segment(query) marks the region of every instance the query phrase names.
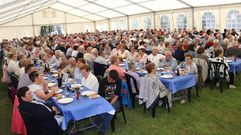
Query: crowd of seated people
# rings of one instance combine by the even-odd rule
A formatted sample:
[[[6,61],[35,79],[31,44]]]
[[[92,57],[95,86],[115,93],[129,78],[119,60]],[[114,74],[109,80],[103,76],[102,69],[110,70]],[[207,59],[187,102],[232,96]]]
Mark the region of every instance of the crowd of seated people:
[[[197,68],[196,63],[191,59],[195,58],[202,59],[209,64],[209,58],[217,58],[220,62],[226,56],[235,59],[241,57],[241,38],[236,33],[234,29],[230,30],[226,30],[222,33],[218,30],[213,31],[209,30],[205,31],[189,30],[184,29],[171,31],[169,30],[153,29],[141,30],[122,30],[97,32],[76,33],[64,35],[37,36],[33,37],[25,37],[18,39],[9,40],[5,39],[1,42],[1,56],[3,64],[7,67],[8,74],[15,74],[19,79],[18,89],[25,88],[24,92],[18,95],[21,101],[28,102],[33,102],[25,100],[26,93],[31,93],[34,100],[49,106],[53,104],[49,100],[54,94],[55,90],[48,92],[47,83],[39,72],[34,66],[34,64],[45,64],[52,68],[58,69],[63,73],[80,82],[89,89],[97,92],[113,105],[116,110],[120,100],[120,85],[121,80],[125,80],[125,72],[131,75],[137,80],[139,89],[145,88],[144,83],[138,82],[141,80],[136,72],[136,65],[140,65],[141,68],[146,69],[148,73],[142,79],[144,82],[153,81],[159,86],[153,88],[154,95],[167,96],[171,107],[171,99],[170,92],[156,76],[156,68],[163,68],[171,71],[179,68],[183,69],[187,73],[194,74],[197,78]],[[109,66],[103,79],[99,81],[93,73],[93,62]],[[234,81],[234,75],[227,71],[227,79],[230,88],[236,88]],[[128,71],[119,64],[123,61],[129,62],[129,69]],[[187,93],[184,89],[182,92],[183,97],[181,103],[185,103]],[[39,103],[34,103],[33,106]],[[107,131],[104,128],[103,132]],[[148,100],[148,106],[150,105]]]

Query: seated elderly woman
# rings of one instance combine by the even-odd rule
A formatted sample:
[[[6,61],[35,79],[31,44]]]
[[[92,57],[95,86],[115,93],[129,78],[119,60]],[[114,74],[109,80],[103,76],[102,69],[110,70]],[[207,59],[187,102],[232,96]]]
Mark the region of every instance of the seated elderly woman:
[[[177,67],[180,72],[180,74],[193,74],[196,76],[196,80],[197,82],[198,73],[197,66],[192,60],[193,56],[192,58],[192,54],[186,54],[185,57],[185,61],[179,64],[178,67]],[[187,94],[187,90],[182,90],[181,93],[182,97],[181,104],[185,103],[186,102]]]
[[[227,67],[227,68],[224,74],[223,72],[223,68],[225,67],[220,67],[220,71],[222,74],[222,75],[226,74],[226,79],[229,83],[229,88],[236,88],[236,86],[234,86],[234,74],[233,72],[229,72],[229,65],[225,62],[224,58],[223,54],[224,55],[223,51],[222,49],[218,49],[215,51],[216,61],[220,62],[224,62],[224,63]],[[212,65],[211,68],[213,68]],[[217,85],[219,85],[218,83]]]
[[[25,123],[27,127],[29,126],[31,127],[31,133],[35,135],[60,135],[62,132],[61,128],[59,126],[62,122],[62,116],[57,115],[57,109],[53,106],[49,106],[41,102],[34,100],[33,99],[33,95],[31,90],[27,87],[21,87],[17,92],[17,96],[19,100],[20,105],[19,106],[20,113],[23,115],[23,113],[28,113],[31,118],[31,123]],[[29,135],[30,133],[30,131],[27,131]]]
[[[48,94],[47,91],[48,93],[47,89],[48,91],[48,85],[47,87],[48,83],[43,79],[43,77],[39,71],[34,71],[29,74],[29,77],[32,82],[33,83],[28,86],[29,87],[33,94],[33,98],[38,101],[45,103],[47,103],[51,104],[51,102],[45,102],[51,97],[52,97],[57,90],[58,89],[54,87]]]
[[[129,64],[128,62],[129,71],[126,73],[128,74],[135,78],[136,82],[137,80],[137,86],[139,90],[140,84],[140,78],[138,74],[136,72],[136,64],[134,62],[130,62]],[[136,92],[133,80],[131,78],[131,86],[133,91],[131,92],[135,93],[136,93]]]
[[[165,87],[159,79],[156,72],[157,72],[157,68],[155,64],[153,63],[149,63],[148,65],[147,63],[146,69],[148,73],[143,77],[140,80],[140,91],[139,95],[140,103],[141,105],[144,101],[146,103],[146,107],[147,109],[152,108],[156,100],[156,99],[165,97],[166,95],[168,98],[170,108],[172,105],[171,95],[172,95],[170,91]]]
[[[121,79],[124,79],[125,77],[126,70],[122,67],[119,66],[121,59],[121,58],[117,56],[113,56],[110,58],[111,64],[108,69],[108,71],[115,70],[117,71]]]

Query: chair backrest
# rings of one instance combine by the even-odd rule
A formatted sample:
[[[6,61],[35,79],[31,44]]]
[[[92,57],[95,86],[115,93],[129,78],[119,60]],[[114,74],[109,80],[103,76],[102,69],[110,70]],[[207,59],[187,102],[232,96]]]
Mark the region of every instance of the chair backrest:
[[[93,62],[91,61],[87,61],[89,60],[86,61],[89,66],[91,71],[93,71]]]
[[[36,133],[34,133],[35,129],[34,124],[32,120],[32,117],[30,113],[23,111],[19,109],[19,111],[21,115],[23,120],[26,127],[27,133],[27,135],[36,135]]]
[[[136,92],[135,94],[139,94],[139,89],[137,85],[137,80],[132,76],[126,73],[125,74],[126,82],[130,93],[133,94],[134,94],[132,88],[131,83],[131,79],[133,81]]]
[[[196,64],[198,72],[198,79],[197,84],[201,86],[202,84],[203,86],[204,82],[202,75],[202,66],[200,64]]]
[[[95,61],[93,65],[94,75],[98,76],[96,75],[99,75],[103,77],[105,72],[108,67],[107,65],[101,64],[96,62]]]
[[[211,65],[210,72],[210,77],[213,78],[218,79],[222,78],[226,78],[226,70],[228,69],[227,65],[223,62],[219,62],[213,61],[211,62],[210,63],[210,67]]]
[[[10,75],[11,85],[15,87],[17,90],[18,82],[19,84],[19,79],[17,75],[13,73],[10,73]]]
[[[196,64],[201,66],[202,68],[202,74],[201,72],[203,81],[205,81],[207,79],[208,75],[208,67],[209,67],[207,62],[205,60],[198,58],[193,58],[193,60]]]
[[[100,75],[96,75],[96,77],[99,83],[100,83],[100,82],[103,78],[104,77]]]

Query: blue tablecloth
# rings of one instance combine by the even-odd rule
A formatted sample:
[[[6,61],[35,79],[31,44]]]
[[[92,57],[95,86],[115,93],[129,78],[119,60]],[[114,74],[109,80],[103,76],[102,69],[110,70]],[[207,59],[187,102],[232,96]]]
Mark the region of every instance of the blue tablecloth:
[[[72,103],[64,105],[58,103],[58,102],[55,98],[51,98],[52,102],[53,101],[57,108],[61,109],[60,110],[63,114],[63,122],[61,126],[62,129],[65,130],[67,129],[68,122],[71,120],[78,121],[92,116],[96,116],[96,115],[109,112],[114,110],[114,109],[110,103],[104,99],[105,98],[100,97],[96,99],[89,99],[91,98],[81,96],[79,100],[76,99],[76,94],[68,91],[64,88],[63,92],[61,93],[66,97],[68,96],[67,92],[68,93],[70,94],[68,95],[74,99],[74,100]],[[57,83],[55,78],[49,76],[48,80],[52,80],[53,82]],[[84,87],[80,90],[80,94],[88,89]]]
[[[161,72],[158,72],[158,76],[160,80],[166,87],[168,89],[173,93],[171,94],[174,94],[179,91],[189,88],[190,88],[196,85],[196,79],[195,75],[191,75],[190,73],[190,75],[180,76],[174,76],[174,77],[169,79],[161,78],[160,75]],[[140,76],[144,76],[146,73],[141,72],[137,72]]]
[[[235,75],[237,72],[241,72],[241,59],[235,59],[237,60],[229,63],[228,64],[230,68],[230,72],[233,72]]]

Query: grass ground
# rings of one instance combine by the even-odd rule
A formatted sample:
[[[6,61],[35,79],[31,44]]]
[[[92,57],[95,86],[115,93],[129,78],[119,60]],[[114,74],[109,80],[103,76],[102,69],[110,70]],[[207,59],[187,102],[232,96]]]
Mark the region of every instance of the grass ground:
[[[152,118],[150,112],[143,113],[143,108],[137,106],[135,109],[129,110],[126,109],[127,124],[125,125],[122,118],[122,114],[117,114],[116,126],[116,130],[114,133],[108,132],[109,135],[165,135],[241,135],[241,82],[238,78],[236,81],[237,89],[225,89],[222,95],[217,88],[210,91],[209,86],[205,86],[200,95],[200,97],[196,97],[194,90],[193,95],[191,103],[181,104],[175,103],[169,114],[166,109],[158,107],[156,111],[156,117]],[[0,84],[0,135],[15,135],[10,133],[11,121],[12,108],[12,104],[7,96],[7,86],[1,83]],[[86,131],[86,135],[92,135],[97,133],[97,130]]]

